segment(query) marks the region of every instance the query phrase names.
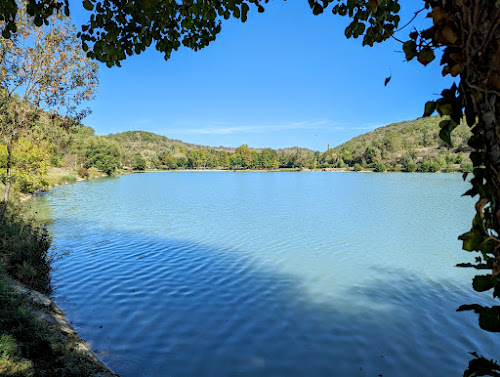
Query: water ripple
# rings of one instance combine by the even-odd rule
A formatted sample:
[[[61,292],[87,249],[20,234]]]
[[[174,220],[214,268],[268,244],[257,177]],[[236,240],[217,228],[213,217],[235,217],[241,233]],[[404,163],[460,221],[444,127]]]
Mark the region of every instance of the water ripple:
[[[499,338],[478,329],[474,315],[454,312],[463,303],[489,301],[488,296],[474,294],[470,288],[471,272],[452,267],[465,258],[455,237],[467,229],[473,209],[470,199],[459,197],[466,187],[458,176],[414,174],[300,174],[167,173],[130,176],[59,187],[37,201],[51,209],[54,220],[51,229],[57,251],[69,253],[58,261],[54,275],[55,297],[81,335],[102,358],[122,376],[356,376],[455,376],[462,373],[473,350],[493,357],[500,344]]]

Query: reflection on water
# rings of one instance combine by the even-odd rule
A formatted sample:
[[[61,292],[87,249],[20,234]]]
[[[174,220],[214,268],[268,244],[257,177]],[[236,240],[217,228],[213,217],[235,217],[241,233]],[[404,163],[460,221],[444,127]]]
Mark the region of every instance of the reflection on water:
[[[123,376],[378,376],[455,376],[464,370],[473,349],[492,357],[500,345],[500,339],[479,329],[473,314],[454,312],[463,303],[489,301],[488,294],[477,297],[470,287],[471,271],[452,267],[467,258],[455,237],[466,230],[473,210],[471,199],[459,197],[467,188],[458,175],[417,174],[245,173],[160,173],[128,176],[59,187],[33,203],[38,207],[50,206],[54,220],[51,228],[57,249],[71,253],[58,262],[55,274],[55,298],[84,339],[116,371]]]

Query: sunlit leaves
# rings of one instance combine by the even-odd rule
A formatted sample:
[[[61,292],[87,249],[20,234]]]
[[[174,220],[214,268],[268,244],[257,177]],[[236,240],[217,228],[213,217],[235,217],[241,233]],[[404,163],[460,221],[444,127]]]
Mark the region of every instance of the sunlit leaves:
[[[17,31],[11,39],[0,38],[0,48],[4,50],[0,64],[0,86],[5,90],[1,91],[5,96],[0,103],[1,114],[6,116],[8,107],[19,106],[11,99],[13,95],[18,95],[23,102],[29,102],[36,107],[51,108],[56,111],[64,111],[70,114],[76,114],[76,106],[83,101],[93,97],[98,83],[97,70],[97,65],[89,61],[82,50],[74,27],[69,20],[60,15],[49,16],[50,26],[36,27],[24,8],[20,8],[17,14]],[[22,130],[31,126],[33,122],[22,117],[11,117],[8,121],[1,122],[0,135],[8,140],[14,140],[20,135]],[[11,109],[13,113],[18,113],[16,109]]]

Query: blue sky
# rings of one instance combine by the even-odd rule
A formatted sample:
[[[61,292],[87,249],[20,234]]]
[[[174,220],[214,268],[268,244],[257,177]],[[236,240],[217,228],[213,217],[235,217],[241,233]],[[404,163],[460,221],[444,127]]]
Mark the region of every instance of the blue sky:
[[[329,143],[332,147],[380,126],[421,116],[425,102],[433,98],[452,82],[441,77],[441,69],[436,61],[426,68],[415,62],[405,63],[401,44],[392,40],[373,47],[361,47],[361,39],[346,39],[344,34],[347,18],[332,15],[329,10],[318,16],[312,15],[306,0],[271,1],[262,15],[252,8],[246,24],[234,19],[224,22],[217,40],[199,52],[181,48],[168,62],[152,47],[141,55],[128,58],[120,67],[108,68],[101,64],[100,83],[96,99],[88,104],[94,112],[84,121],[100,135],[133,130],[143,130],[197,144],[234,147],[244,144],[254,147],[269,147],[276,148],[298,146],[324,151]],[[402,3],[401,26],[407,22],[423,2],[419,0],[407,0]],[[72,8],[72,15],[76,23],[82,23],[86,15],[84,9]],[[409,27],[399,33],[400,39],[408,40]],[[429,22],[423,13],[416,21],[420,25]],[[391,75],[393,80],[384,88],[384,79]]]

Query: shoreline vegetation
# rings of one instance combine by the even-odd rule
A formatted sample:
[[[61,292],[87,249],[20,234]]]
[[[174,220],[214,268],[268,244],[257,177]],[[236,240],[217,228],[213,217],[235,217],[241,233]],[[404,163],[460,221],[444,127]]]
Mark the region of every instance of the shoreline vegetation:
[[[11,204],[0,226],[0,376],[98,376],[107,377],[116,375],[101,361],[94,354],[77,335],[60,310],[47,295],[52,291],[50,278],[52,261],[58,256],[50,253],[51,239],[44,225],[37,225],[18,204]]]
[[[454,134],[456,146],[452,148],[439,141],[437,117],[399,123],[379,128],[334,148],[321,152],[296,147],[283,149],[251,148],[246,145],[235,148],[199,146],[141,131],[134,131],[105,136],[97,136],[92,128],[80,125],[70,119],[39,111],[33,124],[11,145],[10,153],[6,144],[0,144],[0,195],[5,189],[8,160],[12,170],[11,194],[6,215],[0,221],[1,242],[0,251],[0,375],[18,376],[73,375],[78,376],[113,375],[82,342],[64,319],[62,312],[43,294],[50,294],[51,263],[56,256],[49,253],[51,240],[45,227],[29,210],[25,202],[32,196],[60,185],[95,179],[108,176],[147,172],[211,172],[215,171],[236,172],[468,172],[472,170],[467,143],[470,132],[465,126],[459,126]],[[43,297],[44,306],[34,298]]]

